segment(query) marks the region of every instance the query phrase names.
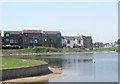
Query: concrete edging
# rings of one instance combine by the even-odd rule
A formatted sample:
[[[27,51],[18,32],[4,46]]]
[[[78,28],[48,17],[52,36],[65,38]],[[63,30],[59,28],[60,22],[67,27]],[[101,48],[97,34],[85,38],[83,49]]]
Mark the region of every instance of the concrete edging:
[[[48,65],[49,64],[43,64],[45,65],[41,65],[30,67],[20,68],[8,69],[0,70],[1,72],[2,70],[2,81],[10,79],[19,78],[25,77],[34,76],[45,74],[47,74],[49,72]]]

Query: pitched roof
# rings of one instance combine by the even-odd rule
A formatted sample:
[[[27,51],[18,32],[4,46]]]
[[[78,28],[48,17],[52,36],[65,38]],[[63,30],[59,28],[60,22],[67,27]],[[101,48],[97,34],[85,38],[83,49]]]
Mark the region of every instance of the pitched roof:
[[[44,33],[49,34],[57,34],[62,32],[59,31],[44,31]]]
[[[76,39],[81,40],[81,37],[77,36],[63,36],[65,39],[70,40]]]
[[[23,30],[23,33],[42,33],[44,31],[40,30]]]
[[[4,31],[4,35],[5,33],[16,34],[22,34],[22,31]]]

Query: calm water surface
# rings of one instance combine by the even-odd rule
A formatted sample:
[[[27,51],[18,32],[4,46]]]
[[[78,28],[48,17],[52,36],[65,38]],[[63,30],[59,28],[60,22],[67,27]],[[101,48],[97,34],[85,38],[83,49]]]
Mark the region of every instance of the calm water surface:
[[[97,53],[95,54],[87,54],[71,55],[54,56],[47,56],[39,57],[35,57],[38,59],[42,59],[40,58],[47,60],[49,62],[50,66],[56,66],[61,68],[62,72],[62,74],[65,76],[61,78],[57,78],[49,79],[49,82],[117,82],[118,80],[118,54],[116,53]],[[95,63],[92,61],[95,60]]]

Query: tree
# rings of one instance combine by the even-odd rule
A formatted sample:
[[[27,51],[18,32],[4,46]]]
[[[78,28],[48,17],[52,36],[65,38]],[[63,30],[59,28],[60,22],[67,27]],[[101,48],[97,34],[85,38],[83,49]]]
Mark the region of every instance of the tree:
[[[119,38],[117,42],[118,46],[118,52],[120,52],[120,40]]]
[[[120,47],[120,39],[118,39],[117,43]]]
[[[101,42],[96,42],[92,45],[94,45],[94,47],[98,48],[103,47],[103,43]]]

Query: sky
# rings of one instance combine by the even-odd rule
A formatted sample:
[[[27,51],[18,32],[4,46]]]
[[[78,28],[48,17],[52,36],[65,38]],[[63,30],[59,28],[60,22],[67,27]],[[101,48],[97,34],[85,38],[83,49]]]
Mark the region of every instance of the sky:
[[[109,42],[113,42],[117,40],[118,36],[118,3],[116,2],[31,2],[33,3],[29,2],[3,2],[5,3],[0,3],[0,8],[1,12],[0,14],[1,18],[0,23],[0,30],[13,30],[32,29],[48,30],[57,31],[61,31],[62,35],[64,36],[68,35],[69,36],[77,36],[79,35],[92,36],[94,42],[99,41],[103,42],[104,43]]]

